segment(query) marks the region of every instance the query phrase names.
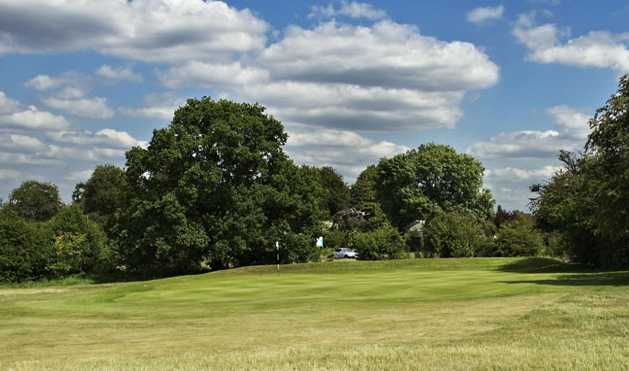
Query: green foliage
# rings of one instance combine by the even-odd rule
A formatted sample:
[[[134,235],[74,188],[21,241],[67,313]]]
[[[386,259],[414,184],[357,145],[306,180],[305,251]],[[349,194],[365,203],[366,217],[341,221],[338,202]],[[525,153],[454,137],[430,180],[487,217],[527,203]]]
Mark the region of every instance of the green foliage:
[[[362,171],[351,188],[351,202],[353,207],[360,207],[360,205],[367,203],[377,203],[376,194],[376,182],[378,173],[377,166],[373,165],[370,165]]]
[[[45,183],[34,181],[25,181],[17,188],[11,192],[8,203],[9,207],[19,216],[26,219],[36,221],[45,221],[49,219],[59,212],[63,206],[57,187],[50,183]]]
[[[490,256],[514,257],[519,256],[536,256],[542,254],[544,247],[544,239],[542,234],[536,229],[534,220],[531,217],[521,216],[514,220],[504,223],[498,231],[493,245],[494,249]]]
[[[74,193],[74,201],[80,204],[85,212],[104,226],[107,231],[115,224],[115,214],[128,205],[128,189],[126,175],[124,170],[114,165],[99,165],[95,169],[87,182],[78,184]]]
[[[492,226],[483,220],[469,213],[456,211],[454,212],[439,213],[429,220],[424,227],[422,232],[424,244],[421,249],[422,255],[426,257],[469,257],[477,255],[481,252],[486,250],[491,238]]]
[[[536,187],[539,197],[533,201],[532,206],[540,227],[549,232],[559,233],[567,255],[572,259],[578,262],[601,266],[629,266],[629,190],[626,186],[629,182],[629,76],[625,76],[620,79],[618,90],[596,114],[590,122],[592,130],[587,143],[585,153],[579,156],[565,152],[560,153],[560,159],[564,164],[563,170],[557,174],[546,184]]]
[[[341,175],[336,172],[336,170],[331,167],[324,167],[320,168],[314,167],[304,166],[304,170],[310,173],[313,178],[317,181],[324,191],[322,199],[322,209],[327,211],[327,212],[330,217],[335,215],[336,213],[349,207],[351,199],[350,189],[344,181]]]
[[[472,213],[482,218],[487,218],[492,214],[493,200],[489,191],[481,188],[484,169],[480,162],[469,155],[457,153],[452,147],[434,144],[426,144],[408,152],[380,162],[377,169],[376,193],[383,209],[391,221],[398,229],[403,230],[410,224],[418,220],[426,220],[434,214],[444,211],[460,210]]]
[[[177,110],[170,126],[155,131],[147,149],[135,148],[127,153],[127,178],[130,191],[129,206],[122,215],[114,234],[119,236],[116,248],[130,270],[150,274],[175,274],[195,271],[206,261],[213,269],[244,265],[275,262],[275,240],[283,245],[282,262],[304,261],[317,254],[314,242],[320,231],[319,222],[322,218],[319,204],[325,193],[317,179],[307,171],[294,165],[281,149],[287,138],[281,123],[265,113],[262,106],[205,98],[199,100],[189,99],[186,105]]]
[[[45,230],[40,223],[31,222],[22,218],[7,207],[3,207],[0,211],[0,281],[17,282],[42,278],[48,274],[47,267],[52,257],[52,250],[46,235]]]
[[[51,219],[46,225],[50,235],[49,239],[53,240],[53,248],[54,254],[49,269],[53,273],[61,276],[74,273],[93,273],[109,271],[113,269],[113,258],[108,241],[101,227],[84,214],[78,205],[67,206]]]
[[[400,258],[404,252],[405,242],[403,236],[392,226],[387,224],[376,229],[365,232],[351,232],[348,236],[348,247],[355,249],[358,254],[358,258],[362,260],[371,260],[394,259]]]

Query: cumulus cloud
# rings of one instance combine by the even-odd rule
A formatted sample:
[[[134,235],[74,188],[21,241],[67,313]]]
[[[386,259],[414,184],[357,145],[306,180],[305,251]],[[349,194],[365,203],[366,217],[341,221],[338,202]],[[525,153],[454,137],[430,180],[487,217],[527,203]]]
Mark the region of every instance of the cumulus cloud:
[[[498,134],[486,141],[476,143],[468,148],[467,152],[482,159],[489,168],[485,174],[485,180],[487,185],[504,206],[511,208],[526,209],[530,194],[528,189],[530,185],[546,181],[560,169],[557,159],[560,150],[577,151],[581,150],[589,133],[589,115],[583,111],[569,106],[562,105],[549,108],[546,113],[552,118],[555,127],[547,130],[523,130]]]
[[[0,91],[0,114],[7,113],[15,112],[17,109],[18,105],[16,101],[9,98],[8,97],[4,92]]]
[[[310,29],[293,26],[288,28],[281,39],[265,48],[255,60],[246,65],[239,62],[219,67],[212,64],[195,62],[172,68],[162,74],[161,80],[168,85],[210,84],[221,87],[225,96],[259,102],[269,107],[270,111],[286,122],[353,130],[419,130],[429,128],[453,127],[462,116],[461,103],[466,91],[490,87],[497,82],[499,71],[497,66],[481,51],[472,44],[464,42],[444,42],[434,38],[421,35],[415,27],[384,20],[369,26],[360,26],[327,22]],[[225,76],[233,77],[225,82]]]
[[[29,179],[43,179],[57,183],[66,197],[70,194],[74,184],[68,174],[87,171],[102,163],[122,163],[125,151],[134,146],[146,146],[146,142],[137,140],[126,132],[109,128],[94,132],[77,128],[72,125],[62,116],[55,115],[32,106],[25,107],[17,101],[11,99],[5,93],[0,92],[0,116],[0,171],[5,177],[0,184],[0,192],[6,194],[20,182]],[[10,100],[10,104],[2,103]]]
[[[69,80],[68,78],[62,77],[53,77],[44,74],[40,74],[27,81],[24,85],[39,91],[45,91],[59,88],[63,86],[74,85],[74,81]]]
[[[324,6],[316,5],[311,8],[311,12],[309,14],[309,18],[317,18],[322,19],[340,17],[347,17],[357,19],[363,18],[370,20],[378,20],[388,17],[385,11],[377,8],[370,4],[353,1],[350,2],[344,1],[337,5],[335,4],[329,4]]]
[[[35,106],[29,106],[29,107],[12,112],[0,115],[0,124],[9,127],[23,128],[28,129],[51,130],[65,129],[70,126],[68,122],[63,116],[56,115],[46,111],[41,111]]]
[[[473,9],[467,13],[466,18],[468,22],[473,23],[478,25],[486,23],[493,20],[497,20],[502,18],[504,13],[504,6],[501,5],[493,7],[478,7]]]
[[[207,86],[213,86],[217,87],[233,85],[246,85],[265,82],[269,77],[268,71],[257,67],[250,67],[243,65],[239,60],[231,63],[210,63],[198,61],[190,61],[181,65],[175,66],[160,74],[159,78],[164,85],[172,88],[186,85]]]
[[[467,151],[476,156],[483,158],[531,158],[552,159],[556,158],[560,150],[577,151],[582,148],[589,133],[589,116],[582,111],[568,106],[556,106],[548,109],[548,113],[555,121],[556,130],[524,130],[498,134],[487,141],[474,144]]]
[[[485,184],[492,192],[495,198],[499,200],[502,206],[511,209],[528,210],[530,198],[536,196],[530,190],[530,186],[534,184],[539,184],[548,180],[555,174],[561,170],[561,167],[557,165],[545,165],[540,167],[526,168],[515,167],[509,166],[496,168],[491,170],[487,170],[485,174]]]
[[[97,76],[109,80],[118,81],[141,82],[143,81],[143,77],[138,73],[134,72],[131,68],[127,67],[115,67],[108,65],[103,65],[95,72]]]
[[[109,107],[107,103],[107,99],[103,97],[88,97],[85,91],[85,87],[90,79],[90,77],[71,72],[58,76],[38,75],[26,82],[25,85],[36,90],[51,94],[42,100],[47,107],[62,111],[71,115],[82,118],[101,119],[108,119],[114,116],[114,110]]]
[[[610,68],[623,73],[629,72],[629,33],[616,34],[606,31],[592,31],[584,35],[562,41],[563,38],[567,38],[568,32],[564,29],[560,29],[557,25],[549,23],[538,25],[534,14],[522,14],[518,19],[513,29],[514,36],[528,48],[530,60],[541,63],[556,63],[584,67]]]
[[[263,48],[266,39],[265,34],[269,26],[247,10],[238,10],[221,1],[136,0],[132,1],[118,0],[113,1],[57,0],[53,2],[42,2],[38,0],[1,0],[0,25],[0,53],[31,53],[94,50],[98,52],[136,60],[165,62],[182,61],[192,59],[225,58],[234,53],[240,53]]]
[[[60,97],[50,97],[43,100],[48,107],[64,111],[72,115],[83,118],[103,119],[107,119],[114,116],[114,112],[107,104],[107,99],[100,97],[87,98],[87,97],[74,98]]]
[[[390,157],[408,150],[410,148],[386,141],[372,140],[351,131],[322,128],[313,131],[311,126],[291,125],[288,129],[289,138],[286,148],[290,155],[299,163],[320,166],[331,166],[340,171],[345,177],[346,181],[353,182],[360,173],[369,164],[377,163],[381,158]]]
[[[171,121],[173,115],[177,108],[181,106],[185,103],[185,99],[179,97],[172,93],[163,93],[161,94],[153,94],[147,95],[144,99],[144,105],[139,107],[120,107],[119,110],[122,114],[133,117],[138,117],[161,120],[167,122]]]

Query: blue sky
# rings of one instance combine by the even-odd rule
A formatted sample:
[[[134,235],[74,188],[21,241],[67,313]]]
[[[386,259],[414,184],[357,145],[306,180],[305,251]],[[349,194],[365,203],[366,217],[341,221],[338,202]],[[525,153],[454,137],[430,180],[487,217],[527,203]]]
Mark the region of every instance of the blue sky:
[[[447,144],[481,159],[487,170],[485,180],[500,205],[525,210],[529,196],[528,185],[546,180],[557,168],[556,156],[560,149],[580,150],[588,133],[587,120],[615,89],[619,75],[629,72],[629,2],[549,0],[507,1],[378,1],[286,2],[252,1],[151,0],[71,1],[0,0],[0,197],[5,198],[22,180],[33,179],[55,182],[67,201],[75,184],[86,179],[98,163],[124,164],[124,153],[130,146],[147,144],[153,129],[167,125],[174,109],[189,97],[212,96],[262,103],[284,123],[290,136],[286,149],[298,163],[335,166],[350,184],[365,166],[430,141]]]

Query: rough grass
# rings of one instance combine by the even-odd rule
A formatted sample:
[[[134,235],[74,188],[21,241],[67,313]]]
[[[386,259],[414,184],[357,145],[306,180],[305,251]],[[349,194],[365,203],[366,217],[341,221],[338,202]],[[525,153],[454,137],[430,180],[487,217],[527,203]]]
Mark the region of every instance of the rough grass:
[[[252,267],[200,275],[131,283],[59,285],[0,288],[0,369],[84,369],[90,370],[221,369],[327,370],[350,369],[457,370],[480,369],[629,369],[629,272],[586,272],[548,259],[441,259],[307,264],[282,266],[279,275],[274,266]]]

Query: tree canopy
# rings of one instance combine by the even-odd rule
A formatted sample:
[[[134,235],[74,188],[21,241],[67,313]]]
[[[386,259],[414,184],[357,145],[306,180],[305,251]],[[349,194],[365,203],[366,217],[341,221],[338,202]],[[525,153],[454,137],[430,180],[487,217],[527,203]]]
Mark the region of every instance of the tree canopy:
[[[127,152],[127,176],[130,193],[130,205],[118,228],[120,253],[133,269],[167,273],[189,272],[197,268],[204,262],[216,268],[274,261],[275,240],[290,247],[291,251],[282,250],[282,261],[305,261],[313,253],[315,232],[321,219],[319,205],[322,190],[315,179],[292,163],[282,150],[287,138],[280,122],[265,113],[263,106],[205,98],[188,100],[187,104],[176,111],[171,126],[155,131],[147,149],[137,147]]]
[[[479,161],[468,155],[457,153],[451,146],[432,144],[433,143],[420,146],[403,154],[381,161],[377,167],[376,193],[383,209],[397,228],[402,229],[417,220],[426,220],[436,213],[441,211],[464,210],[486,218],[491,215],[493,208],[493,200],[489,190],[482,189],[484,168]]]
[[[14,211],[18,215],[23,218],[35,221],[45,221],[51,218],[62,209],[63,203],[60,198],[58,189],[54,184],[35,181],[24,181],[19,187],[12,191],[9,197],[8,204]]]
[[[84,211],[103,224],[108,229],[112,227],[114,222],[113,218],[115,213],[127,205],[128,201],[128,188],[126,174],[122,168],[114,165],[99,165],[94,170],[91,176],[85,183],[81,183],[76,186],[73,197],[75,202],[78,202],[82,206]]]
[[[595,115],[590,122],[591,131],[584,153],[580,154],[561,152],[560,159],[564,166],[548,183],[534,188],[540,194],[532,203],[532,208],[540,226],[546,230],[560,233],[563,241],[567,243],[567,254],[574,260],[585,263],[606,266],[629,264],[629,186],[629,84],[629,77],[625,76],[620,79],[618,90]]]

